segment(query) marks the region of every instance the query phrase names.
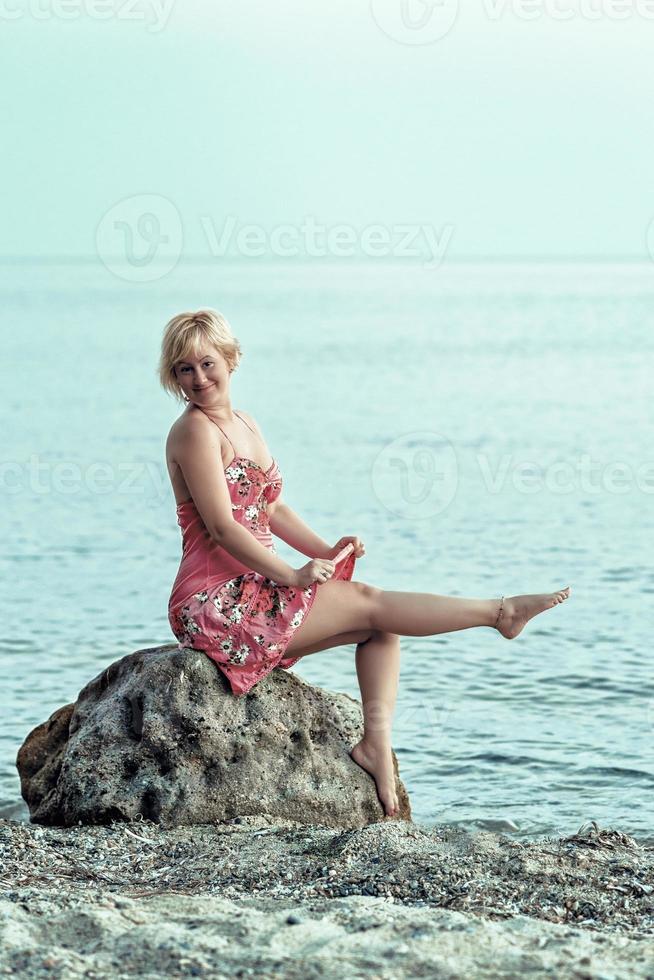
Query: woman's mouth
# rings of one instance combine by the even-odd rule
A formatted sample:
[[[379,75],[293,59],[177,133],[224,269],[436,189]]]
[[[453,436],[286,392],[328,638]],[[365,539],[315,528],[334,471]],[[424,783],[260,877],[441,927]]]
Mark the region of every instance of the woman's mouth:
[[[207,390],[214,385],[212,384],[199,388],[195,388],[192,390],[197,391],[202,391]]]

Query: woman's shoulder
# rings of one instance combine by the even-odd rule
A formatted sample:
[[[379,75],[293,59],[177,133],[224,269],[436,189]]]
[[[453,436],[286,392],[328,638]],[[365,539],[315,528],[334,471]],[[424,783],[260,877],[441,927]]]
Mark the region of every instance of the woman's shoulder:
[[[241,409],[235,411],[241,416],[256,429],[260,435],[260,430],[257,422],[255,418],[249,413]]]
[[[166,443],[169,449],[173,449],[181,441],[196,427],[206,425],[208,420],[202,411],[192,410],[187,406],[184,410],[171,425],[167,438]]]
[[[185,425],[189,416],[188,415],[188,410],[184,408],[184,411],[173,421],[169,430],[169,437],[175,433],[180,431]]]
[[[193,406],[187,406],[173,423],[168,434],[167,443],[171,448],[197,427],[206,427],[210,430],[214,428],[207,416],[203,411]],[[263,438],[260,428],[255,418],[249,413],[241,409],[233,410],[253,427],[258,434]]]

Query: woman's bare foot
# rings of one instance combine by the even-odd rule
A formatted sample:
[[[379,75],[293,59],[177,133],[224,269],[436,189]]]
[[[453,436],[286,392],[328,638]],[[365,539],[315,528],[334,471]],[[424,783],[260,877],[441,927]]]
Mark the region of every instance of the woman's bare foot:
[[[505,638],[510,639],[517,637],[529,620],[538,614],[561,603],[570,596],[570,585],[564,589],[552,593],[523,595],[505,598],[499,621],[495,626]]]
[[[362,738],[349,753],[352,759],[375,779],[378,795],[384,808],[386,816],[396,816],[399,812],[399,803],[395,787],[395,776],[391,751],[391,747],[377,747],[368,743]]]

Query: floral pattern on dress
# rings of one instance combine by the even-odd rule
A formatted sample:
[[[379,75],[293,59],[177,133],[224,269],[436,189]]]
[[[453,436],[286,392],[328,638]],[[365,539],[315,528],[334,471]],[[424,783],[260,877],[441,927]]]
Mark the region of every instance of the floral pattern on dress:
[[[287,669],[301,658],[284,655],[288,645],[296,631],[301,628],[313,603],[319,584],[315,582],[303,589],[283,585],[254,571],[249,571],[228,578],[216,585],[203,587],[189,596],[169,603],[169,623],[182,649],[203,651],[225,674],[234,694],[245,694],[259,680],[279,665]],[[234,519],[253,533],[273,554],[278,554],[271,538],[268,507],[282,492],[282,478],[276,463],[267,471],[247,460],[237,460],[225,470]],[[178,576],[182,581],[200,571],[215,582],[220,580],[221,550],[211,541],[192,501],[178,507],[178,522],[182,530],[184,548]],[[350,555],[336,567],[334,579],[351,579],[356,558]]]
[[[254,533],[269,533],[270,529],[268,514],[268,504],[276,499],[281,492],[282,483],[281,479],[268,480],[265,473],[258,465],[248,460],[238,460],[224,470],[229,489],[234,488],[237,498],[243,501],[242,503],[232,502],[232,512],[242,512],[244,519],[240,522]],[[273,464],[272,470],[277,467]]]
[[[182,647],[206,651],[216,645],[212,641],[219,641],[218,648],[225,663],[244,664],[253,650],[246,642],[237,642],[234,635],[244,618],[260,586],[249,574],[232,578],[214,590],[203,590],[192,595],[178,612],[170,611],[171,629]]]

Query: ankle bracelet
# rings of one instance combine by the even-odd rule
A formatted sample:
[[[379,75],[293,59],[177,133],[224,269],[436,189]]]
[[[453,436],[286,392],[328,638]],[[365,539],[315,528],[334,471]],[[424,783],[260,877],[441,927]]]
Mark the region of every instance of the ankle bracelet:
[[[504,596],[501,597],[501,602],[500,607],[496,621],[493,628],[497,628],[501,618],[503,609],[504,601]]]

